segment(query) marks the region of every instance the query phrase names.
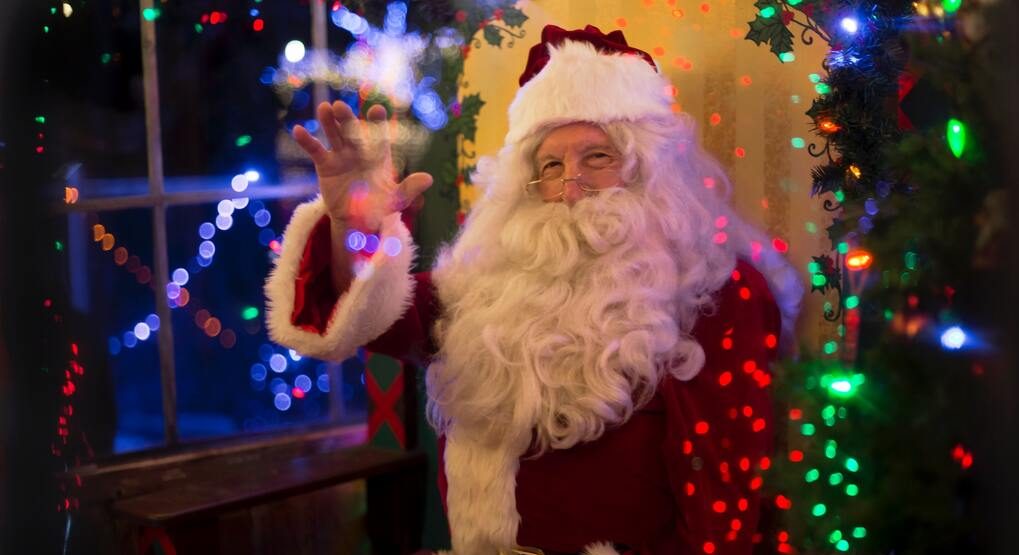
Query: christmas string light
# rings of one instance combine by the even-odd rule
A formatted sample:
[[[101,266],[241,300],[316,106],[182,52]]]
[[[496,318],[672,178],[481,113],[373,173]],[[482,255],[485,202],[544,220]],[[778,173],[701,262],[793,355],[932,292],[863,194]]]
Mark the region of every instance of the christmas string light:
[[[946,128],[946,137],[952,154],[957,158],[961,158],[967,145],[967,129],[965,124],[957,119],[953,118],[948,121]]]

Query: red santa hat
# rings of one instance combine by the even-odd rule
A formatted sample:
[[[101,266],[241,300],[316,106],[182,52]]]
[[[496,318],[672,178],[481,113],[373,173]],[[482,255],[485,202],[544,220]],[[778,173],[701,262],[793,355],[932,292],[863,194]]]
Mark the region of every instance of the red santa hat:
[[[531,48],[526,68],[519,80],[521,87],[509,108],[509,131],[506,137],[506,144],[517,143],[541,127],[576,121],[599,123],[624,120],[633,121],[645,118],[672,117],[672,98],[668,91],[670,83],[659,72],[650,55],[628,45],[622,32],[617,30],[606,35],[590,24],[583,29],[569,31],[553,25],[548,25],[543,29],[540,43]]]

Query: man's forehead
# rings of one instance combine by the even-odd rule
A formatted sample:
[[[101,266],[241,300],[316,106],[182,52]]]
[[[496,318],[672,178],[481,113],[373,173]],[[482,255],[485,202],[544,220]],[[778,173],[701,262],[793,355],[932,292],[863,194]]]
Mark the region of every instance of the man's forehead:
[[[540,145],[536,152],[538,158],[559,154],[571,150],[584,150],[594,147],[612,147],[612,141],[601,129],[595,126],[572,127],[568,128],[560,128],[551,132]]]

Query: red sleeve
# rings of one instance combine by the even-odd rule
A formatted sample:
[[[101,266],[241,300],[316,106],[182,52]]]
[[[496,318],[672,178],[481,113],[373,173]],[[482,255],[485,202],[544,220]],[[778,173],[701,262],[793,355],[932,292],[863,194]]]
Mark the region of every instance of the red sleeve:
[[[667,407],[668,423],[665,447],[670,486],[677,503],[676,553],[748,554],[752,552],[760,514],[762,478],[761,471],[769,467],[774,435],[769,364],[775,357],[781,325],[778,307],[762,275],[750,265],[740,262],[728,284],[716,295],[718,310],[711,316],[702,316],[694,331],[706,354],[705,366],[695,378],[687,382],[668,379],[662,391]]]
[[[329,320],[341,295],[336,289],[331,273],[332,249],[329,219],[324,215],[316,224],[306,243],[295,285],[294,309],[291,315],[291,322],[302,329],[324,335]],[[414,273],[415,286],[412,304],[398,321],[380,336],[364,347],[370,351],[417,363],[425,362],[436,350],[430,331],[438,313],[438,309],[429,272]]]

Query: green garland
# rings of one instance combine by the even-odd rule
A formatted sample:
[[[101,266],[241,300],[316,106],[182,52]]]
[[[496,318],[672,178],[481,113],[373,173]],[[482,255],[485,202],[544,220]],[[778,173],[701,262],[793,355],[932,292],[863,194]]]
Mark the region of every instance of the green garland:
[[[981,350],[970,348],[951,350],[941,346],[942,334],[953,324],[978,335],[990,309],[975,301],[984,289],[1000,286],[995,270],[1001,218],[984,138],[991,136],[990,119],[978,93],[988,90],[989,72],[982,42],[962,35],[961,18],[982,16],[977,9],[935,17],[939,6],[921,5],[930,16],[914,15],[905,3],[785,2],[761,0],[746,39],[768,46],[783,62],[791,59],[794,26],[805,44],[820,36],[831,48],[825,62],[826,76],[816,84],[818,95],[809,110],[819,142],[809,150],[823,161],[813,171],[813,193],[835,217],[828,231],[833,251],[813,257],[810,267],[813,290],[825,295],[836,292],[837,304],[826,303],[825,318],[837,324],[838,336],[825,344],[824,353],[809,353],[798,361],[786,361],[777,369],[776,394],[786,435],[780,442],[783,454],[772,468],[770,487],[779,507],[776,533],[765,540],[782,552],[823,553],[967,553],[977,551],[970,508],[972,483],[968,470],[981,455],[973,452],[970,416],[980,395]],[[864,248],[874,260],[870,270],[849,271],[847,254]]]

